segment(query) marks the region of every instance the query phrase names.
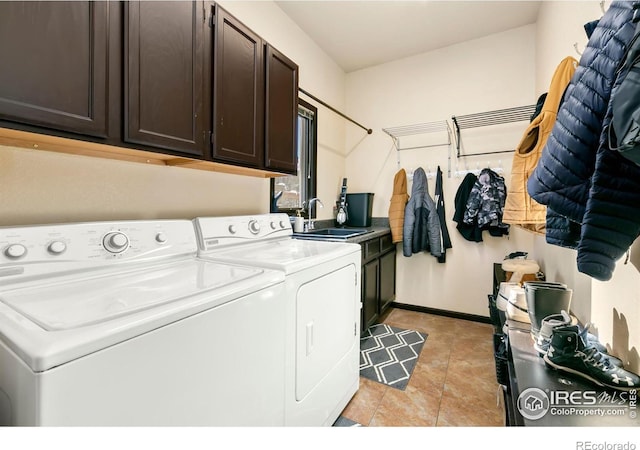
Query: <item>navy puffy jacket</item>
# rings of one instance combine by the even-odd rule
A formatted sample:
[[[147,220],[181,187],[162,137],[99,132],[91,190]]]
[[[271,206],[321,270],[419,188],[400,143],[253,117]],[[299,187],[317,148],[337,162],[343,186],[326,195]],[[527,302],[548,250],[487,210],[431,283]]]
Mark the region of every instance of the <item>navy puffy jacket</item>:
[[[615,81],[611,93],[611,98],[603,123],[603,130],[597,154],[595,166],[583,221],[578,249],[578,270],[597,279],[605,281],[611,278],[617,260],[625,253],[640,233],[640,167],[617,152],[609,148],[608,130],[612,123],[612,106],[626,72],[622,72]]]
[[[529,194],[540,203],[548,205],[548,225],[547,242],[578,248],[578,270],[599,280],[611,279],[616,260],[621,257],[640,233],[640,169],[608,149],[607,132],[611,119],[610,100],[621,80],[616,80],[616,71],[635,32],[636,25],[632,21],[634,9],[638,8],[638,2],[619,2],[613,2],[593,33],[574,76],[565,94],[565,100],[559,111],[556,123],[537,166],[529,180],[528,187]]]
[[[625,1],[614,1],[599,22],[590,38],[574,75],[566,90],[563,103],[558,112],[556,122],[546,144],[536,168],[528,180],[527,188],[529,193],[536,201],[549,207],[558,214],[582,224],[589,192],[590,180],[595,168],[596,155],[603,126],[603,120],[606,112],[617,67],[623,56],[627,46],[634,34],[635,26],[631,21],[633,14],[633,3]]]

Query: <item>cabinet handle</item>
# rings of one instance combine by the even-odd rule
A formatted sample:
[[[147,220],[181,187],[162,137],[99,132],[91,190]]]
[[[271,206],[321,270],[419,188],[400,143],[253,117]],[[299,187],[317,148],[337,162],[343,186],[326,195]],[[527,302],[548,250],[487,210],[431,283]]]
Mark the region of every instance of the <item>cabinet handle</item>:
[[[313,322],[309,322],[306,326],[306,355],[309,356],[313,350],[314,345],[313,340],[314,340],[313,331],[313,326],[314,326]]]

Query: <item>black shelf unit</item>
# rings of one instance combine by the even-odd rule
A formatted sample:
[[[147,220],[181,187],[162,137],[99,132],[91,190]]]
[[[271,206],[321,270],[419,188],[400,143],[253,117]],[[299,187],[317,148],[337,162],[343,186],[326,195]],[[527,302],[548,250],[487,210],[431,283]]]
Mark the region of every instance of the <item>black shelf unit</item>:
[[[495,300],[500,282],[505,281],[505,273],[501,269],[501,264],[494,264],[493,273],[493,293],[488,295],[490,312],[496,335],[503,335],[506,346],[506,369],[508,373],[508,379],[502,386],[505,409],[505,425],[509,426],[614,427],[627,426],[640,427],[640,417],[632,417],[633,413],[637,414],[637,409],[631,409],[629,400],[633,400],[630,394],[603,388],[589,382],[578,376],[569,374],[549,368],[534,348],[530,330],[530,324],[509,320],[504,313],[495,307]],[[610,408],[616,402],[622,401],[626,398],[627,413],[619,416],[613,415],[583,415],[573,414],[561,415],[548,412],[543,417],[533,420],[523,417],[518,408],[518,396],[528,388],[536,388],[548,393],[562,393],[567,396],[576,395],[579,400],[587,391],[592,398],[600,399],[594,408]],[[500,371],[504,369],[498,366],[503,358],[496,353],[496,368],[497,378],[500,378]]]

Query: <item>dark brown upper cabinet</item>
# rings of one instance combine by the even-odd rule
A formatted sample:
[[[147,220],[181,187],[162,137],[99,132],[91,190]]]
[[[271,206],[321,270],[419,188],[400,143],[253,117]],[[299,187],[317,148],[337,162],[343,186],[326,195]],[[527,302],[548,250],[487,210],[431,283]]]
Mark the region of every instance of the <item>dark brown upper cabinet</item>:
[[[99,144],[107,144],[110,148],[94,148],[95,152],[123,156],[123,151],[112,147],[127,148],[132,160],[149,159],[133,152],[140,150],[171,156],[160,159],[170,164],[187,165],[181,156],[248,168],[251,175],[258,169],[268,175],[296,172],[296,141],[298,66],[211,0],[181,1],[0,1],[0,127],[14,131],[45,134]]]
[[[262,39],[218,5],[213,5],[213,30],[213,125],[213,159],[258,168],[264,167],[264,54]]]
[[[267,43],[266,48],[266,91],[265,96],[266,100],[265,151],[265,168],[290,173],[297,173],[297,145],[296,141],[298,97],[298,65]]]
[[[205,55],[205,14],[203,2],[165,1],[137,1],[127,3],[125,7],[125,21],[124,58],[125,64],[124,107],[124,141],[202,157],[208,148],[207,117],[204,112],[211,107],[205,89],[204,59]]]
[[[108,77],[109,57],[110,7],[118,7],[105,2],[81,1],[63,2],[1,1],[0,9],[0,120],[13,121],[48,128],[102,138],[108,135]]]

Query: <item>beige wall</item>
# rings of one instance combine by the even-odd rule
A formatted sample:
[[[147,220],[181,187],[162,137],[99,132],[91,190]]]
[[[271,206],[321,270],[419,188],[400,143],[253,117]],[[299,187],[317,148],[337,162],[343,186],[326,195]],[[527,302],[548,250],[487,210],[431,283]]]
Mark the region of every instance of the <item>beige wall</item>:
[[[25,150],[0,146],[0,226],[82,221],[130,219],[189,218],[199,215],[230,215],[263,213],[269,210],[269,181],[264,179],[169,167],[163,167],[86,157]],[[234,15],[300,65],[300,85],[320,98],[340,108],[344,101],[344,73],[272,2],[233,2],[221,2]],[[319,197],[330,205],[337,195],[339,182],[344,172],[344,122],[329,111],[319,107],[319,171],[323,174],[319,182]],[[332,211],[330,207],[319,210],[319,217],[330,217]]]
[[[596,281],[578,272],[576,266],[576,251],[546,244],[541,238],[535,242],[536,254],[544,263],[547,274],[574,287],[572,310],[583,323],[592,321],[600,340],[613,350],[613,352],[627,362],[627,367],[636,372],[640,371],[639,351],[640,345],[640,262],[636,254],[640,254],[640,243],[636,242],[632,247],[631,263],[624,264],[624,258],[618,262],[612,279],[606,282]],[[537,31],[536,80],[537,92],[541,92],[545,79],[549,79],[558,62],[568,54],[580,58],[575,52],[573,45],[577,42],[579,50],[583,50],[588,40],[583,28],[584,23],[600,18],[602,14],[599,2],[576,2],[554,1],[542,3],[537,23]]]
[[[190,218],[200,215],[226,215],[268,212],[269,185],[268,180],[169,167],[154,166],[135,163],[5,147],[0,146],[0,226],[107,220],[176,218]]]
[[[364,142],[350,130],[347,134],[347,172],[350,192],[375,192],[373,216],[387,216],[394,175],[400,167],[410,170],[421,167],[428,172],[440,165],[444,173],[444,191],[448,227],[454,246],[448,251],[446,264],[440,264],[431,255],[419,254],[407,258],[399,254],[397,258],[397,302],[479,315],[488,316],[487,295],[492,292],[492,264],[503,260],[506,254],[518,250],[532,252],[534,235],[514,228],[510,237],[494,238],[485,233],[483,243],[468,242],[461,237],[452,220],[455,194],[462,179],[455,176],[456,170],[501,166],[505,171],[503,175],[509,181],[512,154],[456,158],[453,146],[445,145],[397,152],[390,137],[383,132],[384,128],[447,120],[452,116],[532,104],[535,100],[535,26],[531,25],[352,73],[347,75],[347,111],[374,129],[374,134]],[[480,152],[514,149],[528,123],[515,124],[463,131],[463,152],[469,154]],[[406,147],[446,143],[447,133],[434,133],[401,140],[400,147]],[[434,193],[435,179],[428,179],[430,194]],[[452,176],[447,178],[450,156]]]

